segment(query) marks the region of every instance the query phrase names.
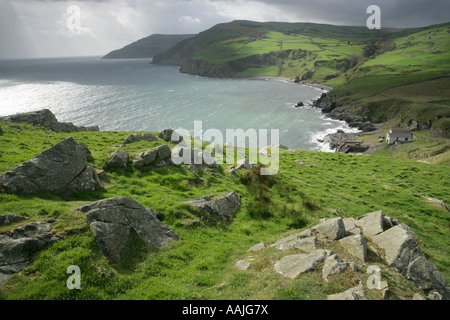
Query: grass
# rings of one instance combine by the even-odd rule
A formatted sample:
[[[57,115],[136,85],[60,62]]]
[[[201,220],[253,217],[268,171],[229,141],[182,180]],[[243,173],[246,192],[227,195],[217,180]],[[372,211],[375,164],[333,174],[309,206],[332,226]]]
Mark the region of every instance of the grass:
[[[450,220],[448,213],[426,201],[422,194],[450,203],[450,185],[448,179],[450,168],[443,165],[432,165],[396,158],[388,155],[358,156],[301,151],[282,151],[280,155],[280,171],[277,176],[266,178],[260,176],[257,170],[235,176],[228,174],[225,166],[213,175],[206,171],[194,175],[183,166],[146,170],[136,170],[130,166],[122,170],[106,170],[112,182],[107,184],[104,191],[66,197],[50,194],[28,196],[0,194],[0,214],[9,212],[30,217],[31,221],[53,221],[56,232],[68,234],[67,239],[56,242],[36,256],[31,265],[9,279],[0,290],[1,299],[153,299],[157,300],[210,299],[323,299],[328,294],[346,290],[354,281],[354,275],[346,274],[331,283],[324,283],[319,273],[312,273],[292,281],[282,277],[273,270],[273,262],[281,255],[270,247],[254,255],[255,261],[248,273],[239,271],[234,267],[235,262],[249,257],[248,249],[259,242],[272,243],[286,235],[317,224],[320,218],[332,216],[331,207],[351,218],[378,210],[407,224],[418,234],[422,251],[440,270],[450,280],[449,242],[448,235]],[[110,264],[102,254],[89,230],[83,214],[73,209],[89,202],[116,196],[128,196],[157,212],[158,217],[179,235],[179,240],[170,244],[167,248],[155,249],[149,248],[135,236],[123,251],[123,258],[119,264]],[[0,123],[4,133],[0,135],[0,173],[9,170],[70,135],[87,144],[95,159],[89,163],[99,170],[104,168],[109,156],[130,132],[103,132],[57,133],[22,123],[22,132],[8,127],[12,124]],[[242,205],[233,222],[226,224],[212,220],[200,211],[184,204],[187,200],[211,194],[218,195],[232,191],[242,196]],[[68,291],[65,285],[68,276],[66,270],[69,265],[78,265],[81,269],[82,290]],[[401,278],[392,276],[393,289],[400,298],[409,297],[412,290]],[[139,142],[122,148],[132,154],[152,148],[164,142]],[[7,234],[11,229],[28,222],[22,222],[11,226],[1,227],[0,234]],[[184,221],[200,221],[199,225],[185,225]],[[301,167],[295,160],[300,160],[308,166]]]
[[[155,63],[165,63],[182,65],[182,72],[217,77],[242,77],[265,76],[285,77],[313,83],[320,83],[335,88],[329,93],[328,102],[337,102],[344,112],[375,122],[387,122],[396,118],[402,125],[408,125],[409,121],[432,122],[450,115],[448,96],[450,63],[450,23],[421,28],[401,30],[389,29],[378,31],[360,27],[349,27],[295,23],[259,23],[247,21],[235,21],[230,23],[218,25],[204,32],[182,47],[167,51],[154,59]]]

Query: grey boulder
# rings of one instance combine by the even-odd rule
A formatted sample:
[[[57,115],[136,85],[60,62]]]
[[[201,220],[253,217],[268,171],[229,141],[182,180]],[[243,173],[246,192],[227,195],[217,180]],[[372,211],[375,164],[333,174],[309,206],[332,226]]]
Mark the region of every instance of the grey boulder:
[[[118,150],[114,152],[110,157],[107,164],[109,167],[118,168],[126,168],[129,158],[129,154],[126,152],[122,150]]]
[[[36,222],[22,226],[11,231],[12,237],[0,235],[0,286],[12,274],[19,272],[29,265],[36,253],[46,248],[48,244],[52,242],[54,238],[52,230],[52,225],[44,222]]]
[[[231,220],[240,207],[241,201],[241,197],[234,192],[230,192],[225,196],[215,200],[212,200],[213,196],[207,196],[188,201],[186,203],[202,209],[211,215],[219,219],[220,220],[227,221]]]
[[[26,162],[0,176],[0,181],[5,192],[23,194],[33,194],[47,192],[60,191],[85,171],[89,154],[85,145],[81,143],[77,143],[71,136],[58,143],[49,149],[44,151]]]
[[[154,213],[146,209],[133,199],[126,197],[117,197],[103,200],[102,200],[77,209],[86,213],[86,218],[92,232],[95,236],[98,245],[104,254],[114,262],[118,262],[121,257],[121,252],[128,241],[131,233],[134,232],[151,247],[166,247],[171,240],[177,240],[178,238],[174,231],[157,219]]]

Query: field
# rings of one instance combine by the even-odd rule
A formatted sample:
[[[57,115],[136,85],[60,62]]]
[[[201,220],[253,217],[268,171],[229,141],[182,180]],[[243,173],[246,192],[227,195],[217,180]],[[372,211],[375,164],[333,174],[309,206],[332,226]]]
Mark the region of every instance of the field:
[[[48,194],[29,196],[0,194],[0,212],[29,216],[31,221],[54,221],[55,231],[71,235],[67,239],[58,241],[36,256],[32,264],[21,272],[10,277],[0,290],[0,299],[222,299],[325,299],[327,294],[339,292],[352,283],[352,279],[343,278],[331,283],[324,283],[319,273],[314,272],[296,280],[289,281],[273,271],[273,261],[279,255],[271,248],[255,255],[256,265],[246,273],[234,267],[235,262],[247,257],[249,248],[262,241],[269,244],[293,232],[316,225],[322,217],[333,217],[332,208],[338,210],[348,217],[355,217],[378,210],[409,225],[419,237],[422,251],[450,281],[449,231],[450,219],[448,213],[427,201],[421,194],[450,202],[449,168],[443,165],[431,165],[410,160],[396,159],[387,154],[364,156],[283,150],[280,155],[280,173],[267,181],[254,176],[256,182],[249,187],[244,171],[235,176],[228,173],[226,164],[214,175],[206,171],[194,175],[183,166],[138,171],[130,166],[123,170],[107,170],[111,183],[107,184],[105,191],[82,194],[70,197]],[[115,196],[128,196],[157,212],[159,218],[177,233],[181,239],[162,249],[150,249],[139,239],[132,239],[124,250],[122,261],[116,264],[108,262],[99,249],[82,213],[73,209],[90,202]],[[4,133],[0,136],[0,173],[9,170],[65,138],[68,134],[50,132],[43,128],[20,124],[22,131],[11,128],[5,123],[0,123]],[[188,200],[210,194],[220,195],[233,190],[242,196],[242,205],[232,223],[225,224],[209,219],[200,212],[184,204]],[[79,142],[84,142],[92,152],[94,160],[89,163],[97,169],[104,169],[108,157],[130,133],[126,132],[81,132],[70,134]],[[391,287],[399,298],[410,299],[416,290],[406,279],[390,273],[385,273]],[[78,265],[82,271],[82,290],[67,290],[65,284],[68,276],[66,270],[68,265]],[[140,141],[122,149],[133,154],[156,146],[162,143]],[[0,228],[0,234],[5,234],[24,222]],[[189,221],[198,221],[200,225],[190,226]],[[307,167],[300,166],[295,160],[301,160]]]
[[[215,26],[187,42],[155,57],[154,63],[181,65],[182,72],[215,77],[241,77],[264,76],[285,77],[299,81],[324,84],[334,88],[327,99],[329,103],[336,102],[345,112],[375,122],[385,122],[396,119],[399,125],[408,126],[411,121],[432,122],[449,116],[450,58],[450,23],[417,29],[395,30],[371,30],[361,27],[343,27],[313,24],[289,23],[258,23],[246,21],[233,21],[235,22]]]

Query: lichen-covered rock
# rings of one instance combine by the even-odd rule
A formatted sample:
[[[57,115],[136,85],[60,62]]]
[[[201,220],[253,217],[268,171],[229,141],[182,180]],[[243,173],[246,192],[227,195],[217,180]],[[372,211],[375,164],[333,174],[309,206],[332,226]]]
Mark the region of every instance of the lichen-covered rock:
[[[338,240],[346,236],[346,232],[344,223],[342,218],[336,218],[332,219],[329,219],[314,227],[312,228],[314,229],[324,236],[332,240]]]
[[[60,191],[82,173],[86,168],[88,155],[85,144],[77,143],[71,136],[58,143],[49,149],[44,151],[26,162],[0,176],[0,181],[5,192],[23,194],[33,194],[47,192]]]
[[[328,256],[325,261],[325,263],[322,269],[322,275],[323,279],[327,279],[330,276],[342,274],[344,272],[345,272],[350,265],[347,261],[344,261],[341,259],[335,254]]]
[[[260,243],[254,246],[247,251],[251,252],[255,252],[263,250],[263,249],[267,247],[266,246],[264,242]]]
[[[331,254],[332,254],[330,250],[319,249],[312,252],[308,254],[302,254],[290,255],[286,256],[277,262],[275,263],[274,267],[277,272],[289,278],[293,279],[306,272],[313,270],[318,263],[324,260]]]
[[[233,192],[232,192],[223,197],[212,201],[212,196],[207,196],[188,201],[186,203],[205,210],[207,212],[220,220],[227,221],[231,220],[240,207],[241,202],[240,200],[240,196]]]
[[[118,168],[126,168],[129,158],[129,154],[126,152],[122,150],[118,150],[113,153],[108,161],[108,165],[109,167]]]
[[[96,170],[92,167],[88,167],[79,175],[71,182],[65,186],[61,193],[66,196],[78,193],[85,192],[90,192],[95,191],[102,190],[104,186],[103,185],[98,176]]]
[[[183,137],[172,129],[164,129],[158,136],[158,138],[165,140],[167,142],[174,142],[178,143],[182,141],[183,141]]]
[[[361,234],[357,234],[357,235],[350,236],[340,239],[339,242],[351,255],[355,257],[364,262],[368,261],[367,260],[367,247],[366,242],[364,238]]]
[[[19,272],[29,264],[34,255],[45,248],[54,239],[52,229],[52,225],[44,222],[36,222],[22,226],[11,231],[12,237],[0,235],[0,286],[12,274]]]
[[[126,197],[117,197],[103,200],[102,200],[77,209],[86,213],[86,218],[92,232],[95,235],[97,243],[104,254],[114,262],[120,261],[121,251],[128,241],[131,232],[135,232],[141,238],[150,246],[155,247],[164,247],[172,240],[177,240],[178,236],[171,229],[156,218],[156,215],[146,209],[133,199]]]
[[[377,211],[365,215],[357,219],[355,223],[356,225],[357,226],[361,228],[363,233],[365,237],[369,237],[370,238],[374,236],[383,232],[384,218],[382,211]]]

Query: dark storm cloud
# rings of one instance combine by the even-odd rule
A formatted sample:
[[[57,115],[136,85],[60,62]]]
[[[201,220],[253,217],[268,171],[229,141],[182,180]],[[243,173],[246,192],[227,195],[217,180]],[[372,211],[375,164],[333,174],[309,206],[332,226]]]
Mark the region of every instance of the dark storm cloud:
[[[417,0],[242,0],[19,0],[0,0],[0,58],[9,57],[79,55],[101,55],[154,33],[177,34],[186,33],[198,33],[220,23],[236,20],[306,22],[364,26],[369,16],[366,12],[369,5],[378,5],[381,9],[381,24],[382,28],[393,27],[420,27],[449,21],[450,0],[435,0],[431,1]],[[81,23],[82,28],[76,32],[70,32],[65,24],[68,17],[66,10],[71,5],[79,6],[82,14]]]
[[[304,18],[314,20],[320,19],[326,22],[350,25],[364,25],[368,16],[365,10],[371,5],[377,5],[381,8],[382,16],[382,24],[386,27],[418,27],[441,23],[449,21],[450,1],[446,0],[435,0],[431,1],[417,0],[341,0],[337,1],[333,0],[261,0],[261,2],[269,3],[275,6],[291,11],[296,11]]]

